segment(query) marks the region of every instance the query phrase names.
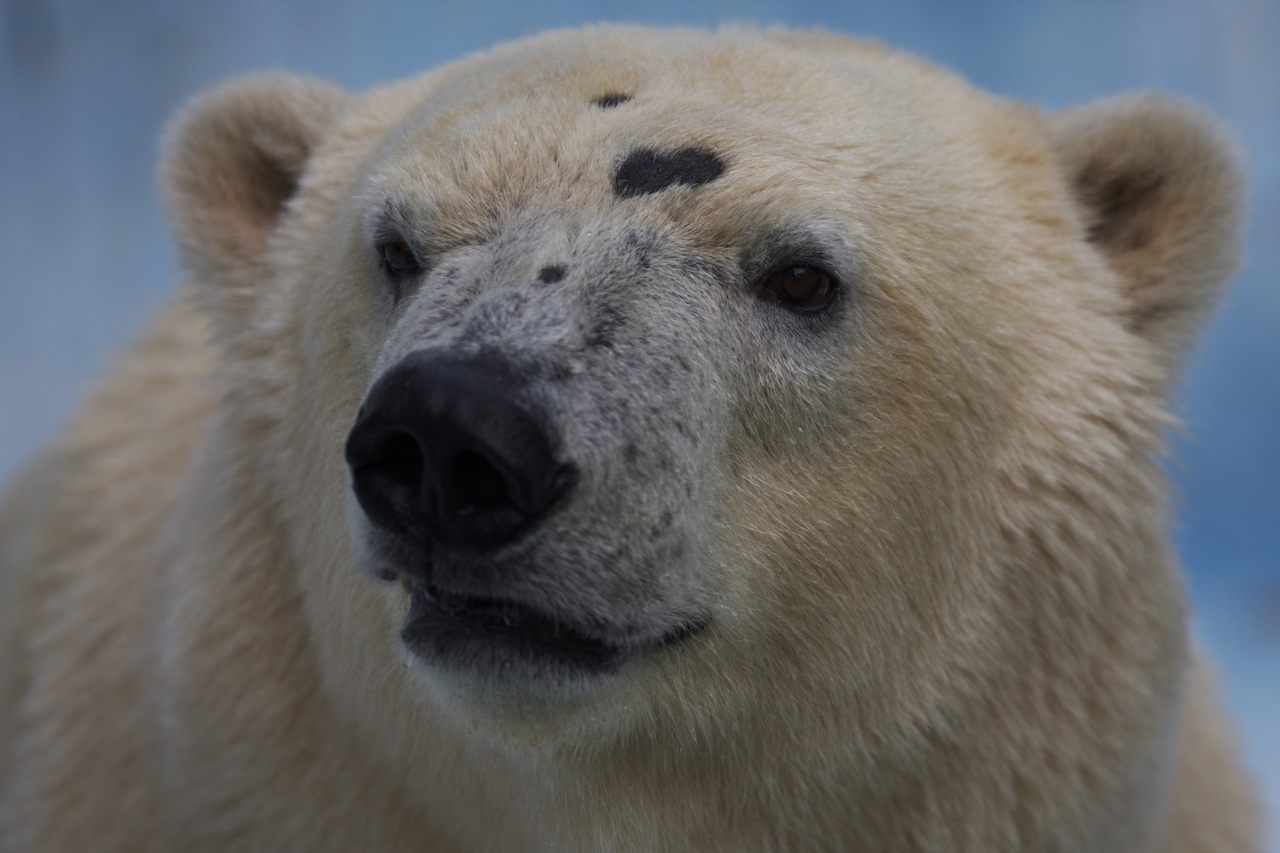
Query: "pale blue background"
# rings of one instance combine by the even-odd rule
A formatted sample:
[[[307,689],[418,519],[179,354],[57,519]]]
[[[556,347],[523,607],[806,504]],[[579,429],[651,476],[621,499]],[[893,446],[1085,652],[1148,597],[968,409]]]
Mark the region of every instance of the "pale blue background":
[[[1280,813],[1280,382],[1280,3],[1273,0],[1064,2],[921,0],[881,4],[819,0],[731,2],[688,0],[622,5],[588,0],[446,4],[336,0],[181,3],[0,0],[0,480],[9,477],[68,413],[77,397],[168,291],[177,273],[153,179],[157,132],[183,99],[216,80],[251,70],[278,67],[308,71],[356,89],[403,76],[501,40],[549,28],[611,19],[708,25],[727,20],[818,25],[882,39],[955,69],[989,90],[1056,108],[1127,89],[1155,87],[1208,104],[1236,130],[1250,156],[1252,209],[1246,264],[1191,367],[1181,399],[1187,427],[1172,468],[1183,493],[1178,539],[1197,606],[1199,632],[1220,663],[1227,696],[1244,734],[1246,758],[1267,783],[1272,813]]]

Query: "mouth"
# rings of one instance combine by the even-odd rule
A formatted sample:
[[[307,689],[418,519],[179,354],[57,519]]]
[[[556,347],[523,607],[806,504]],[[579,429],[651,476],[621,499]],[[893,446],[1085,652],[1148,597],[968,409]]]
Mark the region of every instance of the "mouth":
[[[409,610],[400,634],[407,649],[417,658],[446,669],[511,673],[520,668],[531,674],[564,678],[600,677],[612,674],[635,652],[650,645],[670,645],[690,637],[705,627],[706,621],[688,622],[649,645],[605,639],[525,604],[507,600],[449,592],[429,583],[412,582]]]

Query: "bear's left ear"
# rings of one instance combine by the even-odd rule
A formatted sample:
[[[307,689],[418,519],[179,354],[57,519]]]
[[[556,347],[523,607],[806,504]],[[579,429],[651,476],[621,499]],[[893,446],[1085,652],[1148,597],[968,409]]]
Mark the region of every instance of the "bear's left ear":
[[[350,97],[340,88],[314,79],[284,74],[243,77],[196,97],[173,122],[165,138],[161,179],[184,265],[206,286],[220,292],[209,296],[225,310],[258,282],[269,239],[288,201],[295,195],[308,160],[347,105]]]
[[[1226,279],[1237,267],[1242,222],[1244,182],[1236,145],[1202,109],[1168,96],[1138,93],[1100,101],[1048,116],[1049,136],[1084,213],[1088,240],[1100,250],[1126,287],[1128,328],[1154,344],[1171,377],[1175,375],[1199,325],[1207,318]]]

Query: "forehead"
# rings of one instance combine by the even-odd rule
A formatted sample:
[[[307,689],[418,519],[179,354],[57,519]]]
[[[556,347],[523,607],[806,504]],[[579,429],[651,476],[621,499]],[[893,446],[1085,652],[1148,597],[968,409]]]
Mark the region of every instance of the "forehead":
[[[707,124],[710,132],[718,125],[758,121],[815,126],[830,118],[833,127],[849,118],[815,111],[816,106],[854,105],[859,99],[849,98],[854,68],[865,58],[866,48],[851,40],[840,53],[821,53],[773,41],[758,33],[712,34],[687,31],[655,32],[640,28],[608,28],[581,32],[557,33],[471,58],[454,66],[408,123],[438,134],[466,133],[497,111],[508,113],[524,110],[542,116],[541,126],[556,125],[590,104],[600,111],[622,106],[656,126]]]
[[[957,187],[956,176],[978,177],[992,168],[982,128],[985,116],[1008,111],[951,76],[877,46],[833,37],[779,37],[748,31],[736,33],[652,32],[639,28],[612,28],[552,35],[467,60],[428,77],[383,138],[366,175],[366,200],[390,202],[447,228],[435,235],[446,243],[473,241],[492,229],[494,217],[536,202],[583,214],[611,209],[622,199],[676,216],[697,216],[701,233],[775,226],[786,219],[860,221],[868,206],[902,207],[899,196],[927,194],[939,204]],[[652,192],[621,193],[619,185],[637,186],[635,168],[646,159],[667,162],[667,173],[647,182]]]

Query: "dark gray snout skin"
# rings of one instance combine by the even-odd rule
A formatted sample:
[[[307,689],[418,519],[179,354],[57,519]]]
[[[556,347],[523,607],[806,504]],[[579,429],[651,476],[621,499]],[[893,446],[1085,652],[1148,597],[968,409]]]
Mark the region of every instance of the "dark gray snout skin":
[[[390,331],[364,404],[348,439],[357,552],[369,574],[406,582],[415,592],[404,636],[410,651],[444,668],[514,668],[540,677],[610,671],[639,649],[685,638],[709,624],[713,590],[702,572],[714,523],[717,461],[725,453],[726,382],[704,352],[725,352],[724,284],[712,271],[628,228],[579,230],[574,240],[544,220],[442,258],[388,312]],[[548,259],[545,242],[561,248]]]

